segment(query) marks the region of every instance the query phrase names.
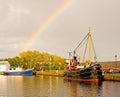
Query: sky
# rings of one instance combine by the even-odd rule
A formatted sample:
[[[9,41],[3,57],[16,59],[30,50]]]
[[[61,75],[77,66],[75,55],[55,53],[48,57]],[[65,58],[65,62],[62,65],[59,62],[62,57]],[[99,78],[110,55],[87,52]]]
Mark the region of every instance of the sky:
[[[7,58],[14,57],[24,50],[37,50],[41,52],[47,52],[51,54],[55,54],[65,58],[68,58],[68,52],[73,52],[73,51],[88,32],[88,28],[90,27],[91,33],[93,40],[95,49],[97,56],[98,61],[115,61],[115,55],[117,55],[117,60],[119,60],[120,62],[120,0],[0,0],[0,58]],[[59,8],[67,2],[72,2],[70,5],[66,6],[66,8],[57,14],[57,16],[52,18],[52,20],[49,25],[46,25],[43,31],[39,32],[40,31],[40,27],[56,12],[57,12]],[[36,32],[39,33],[39,34],[30,41],[31,42],[29,46],[25,46],[31,38]]]

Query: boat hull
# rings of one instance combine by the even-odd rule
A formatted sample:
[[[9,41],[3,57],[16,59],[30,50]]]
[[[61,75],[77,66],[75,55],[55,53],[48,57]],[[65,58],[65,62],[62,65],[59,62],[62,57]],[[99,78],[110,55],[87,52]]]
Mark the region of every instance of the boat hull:
[[[67,80],[74,80],[78,81],[91,82],[97,82],[105,80],[104,79],[104,77],[103,77],[101,68],[99,64],[97,64],[86,68],[80,69],[74,69],[70,71],[68,70],[66,71],[64,77],[65,75],[64,79]]]
[[[29,76],[33,75],[33,70],[31,69],[27,69],[29,70],[17,71],[6,71],[5,70],[4,75],[25,75]]]

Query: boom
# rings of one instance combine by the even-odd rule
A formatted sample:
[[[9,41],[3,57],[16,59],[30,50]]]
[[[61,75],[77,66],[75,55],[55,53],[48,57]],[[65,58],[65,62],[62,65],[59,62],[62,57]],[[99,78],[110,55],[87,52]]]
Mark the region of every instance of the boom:
[[[93,58],[93,51],[96,58],[96,52],[95,54],[94,46],[92,40],[91,33],[90,32],[90,28],[89,28],[87,36],[85,37],[75,49],[74,52],[74,56],[76,56],[82,60],[82,62],[84,62],[86,66],[90,66],[92,62]],[[86,50],[88,50],[88,52],[89,54],[88,53],[89,57],[88,55],[89,59],[87,61],[84,57],[86,56],[82,57],[77,51],[78,49],[85,40],[87,40],[86,49],[85,47],[84,56],[86,54]]]

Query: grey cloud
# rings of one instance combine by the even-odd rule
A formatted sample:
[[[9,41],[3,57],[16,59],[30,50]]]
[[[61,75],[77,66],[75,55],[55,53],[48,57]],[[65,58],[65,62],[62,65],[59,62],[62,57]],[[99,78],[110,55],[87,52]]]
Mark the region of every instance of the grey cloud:
[[[120,28],[119,30],[120,20],[120,0],[102,0],[98,1],[94,0],[79,0],[75,3],[65,11],[62,13],[54,20],[53,21],[46,30],[40,33],[37,38],[33,45],[31,45],[30,49],[38,50],[43,51],[54,53],[62,56],[65,57],[68,51],[72,51],[83,38],[87,33],[89,25],[91,27],[91,31],[95,45],[96,50],[97,54],[98,55],[100,60],[113,60],[114,54],[118,54],[118,59],[119,57],[119,50],[120,46],[118,45],[120,40],[119,38],[120,34]],[[36,32],[47,19],[57,11],[60,5],[64,4],[67,0],[0,0],[0,45],[0,57],[11,57],[18,53],[20,48],[27,43],[24,43]],[[115,48],[113,50],[111,46]]]

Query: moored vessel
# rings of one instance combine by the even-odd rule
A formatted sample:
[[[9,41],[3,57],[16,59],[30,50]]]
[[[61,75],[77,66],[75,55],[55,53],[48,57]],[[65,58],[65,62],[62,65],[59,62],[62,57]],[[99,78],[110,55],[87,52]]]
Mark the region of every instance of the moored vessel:
[[[22,68],[16,67],[18,68],[13,68],[9,70],[3,72],[5,76],[6,75],[24,75],[29,76],[33,75],[33,69],[29,69],[23,70]]]
[[[69,58],[66,63],[67,63],[66,70],[64,72],[65,80],[75,80],[79,81],[92,82],[98,82],[103,80],[104,78],[102,74],[102,69],[100,64],[98,63],[97,63],[96,59],[96,55],[92,39],[90,31],[90,28],[88,32],[88,33],[85,37],[79,44],[75,49],[74,48],[72,59],[71,56],[71,51],[69,54]],[[79,54],[79,50],[77,49],[82,48],[80,47],[84,45],[82,44],[85,44],[85,48],[83,52],[84,52],[83,55],[83,56]],[[94,55],[95,61],[93,63],[93,55]],[[87,59],[84,58],[86,58],[86,53],[88,53],[87,55],[88,55]],[[94,54],[92,53],[94,52]],[[85,41],[87,42],[84,42]]]

